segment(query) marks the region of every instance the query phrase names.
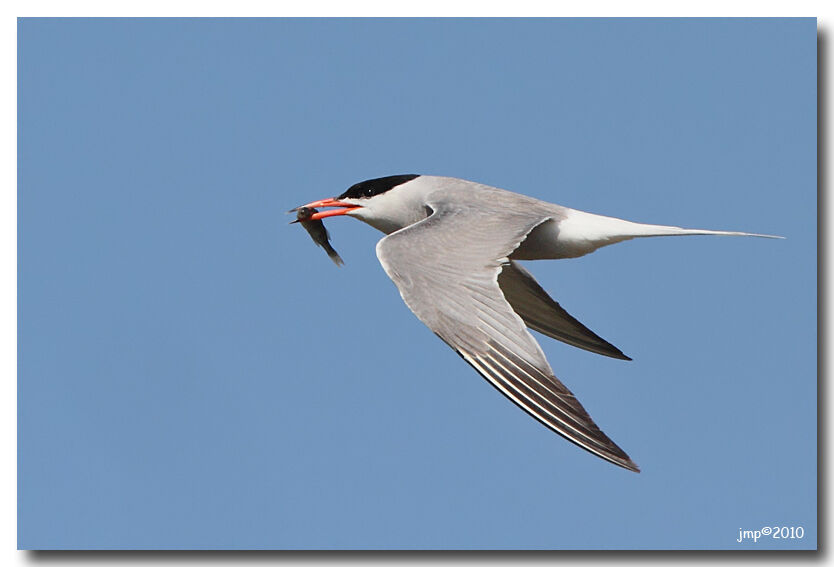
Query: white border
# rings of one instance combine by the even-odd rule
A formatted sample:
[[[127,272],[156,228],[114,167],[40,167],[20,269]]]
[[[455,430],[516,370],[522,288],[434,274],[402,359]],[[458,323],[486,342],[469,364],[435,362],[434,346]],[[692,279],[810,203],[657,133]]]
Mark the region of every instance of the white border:
[[[459,16],[713,16],[819,17],[819,26],[827,32],[829,53],[834,19],[834,1],[737,1],[663,2],[643,0],[562,3],[520,0],[509,3],[484,3],[429,0],[407,4],[366,0],[281,3],[248,0],[195,2],[147,0],[140,3],[87,0],[52,2],[8,2],[0,10],[5,12],[0,20],[1,69],[4,86],[2,90],[2,130],[5,134],[0,161],[3,177],[9,181],[0,195],[0,359],[3,407],[0,435],[3,462],[0,495],[1,559],[3,564],[12,566],[32,563],[71,562],[102,565],[129,563],[133,565],[162,565],[182,562],[172,555],[136,555],[126,558],[89,555],[58,558],[16,551],[16,368],[17,304],[16,300],[17,168],[17,104],[16,67],[17,17],[72,16]],[[519,562],[530,563],[591,564],[611,560],[639,563],[685,560],[689,563],[729,563],[733,558],[748,562],[792,562],[799,558],[792,554],[715,556],[711,555],[593,555],[582,558],[574,554],[483,555],[385,555],[296,555],[228,554],[211,557],[185,555],[178,559],[194,563],[233,565],[243,562],[294,564],[407,562],[413,564],[489,563],[510,565]],[[819,535],[820,545],[831,544],[830,529]],[[822,435],[825,445],[821,449],[830,455],[832,446],[830,436]],[[830,145],[819,158],[831,164],[832,152]],[[820,413],[830,413],[829,400],[820,400]],[[832,199],[828,199],[824,218],[830,218]],[[819,347],[832,353],[830,339]],[[823,73],[830,74],[830,52]],[[822,315],[830,322],[830,310]],[[820,486],[820,495],[829,493]]]

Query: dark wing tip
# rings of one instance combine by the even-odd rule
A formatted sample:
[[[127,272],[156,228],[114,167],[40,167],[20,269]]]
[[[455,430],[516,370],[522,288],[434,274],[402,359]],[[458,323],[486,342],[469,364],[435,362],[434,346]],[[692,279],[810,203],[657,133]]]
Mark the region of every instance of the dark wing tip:
[[[486,354],[481,356],[464,353],[464,359],[489,381],[494,387],[533,417],[553,431],[579,447],[611,463],[634,472],[640,472],[639,468],[624,451],[599,428],[578,400],[556,377],[537,368],[500,343],[491,340],[486,342],[490,348]]]
[[[610,444],[608,448],[608,455],[605,456],[599,455],[603,458],[616,465],[636,473],[640,473],[641,471],[638,465],[618,446],[608,438]]]
[[[596,336],[603,345],[602,347],[592,351],[587,348],[584,349],[611,358],[628,361],[632,361],[633,359],[624,353],[618,348],[601,337]],[[585,348],[576,344],[571,346],[579,346],[579,348]],[[591,330],[590,333],[594,334]]]
[[[548,294],[528,271],[512,260],[503,266],[498,281],[505,298],[512,308],[522,319],[528,328],[565,343],[592,352],[620,360],[632,360],[619,349],[595,333],[571,315],[554,300]]]

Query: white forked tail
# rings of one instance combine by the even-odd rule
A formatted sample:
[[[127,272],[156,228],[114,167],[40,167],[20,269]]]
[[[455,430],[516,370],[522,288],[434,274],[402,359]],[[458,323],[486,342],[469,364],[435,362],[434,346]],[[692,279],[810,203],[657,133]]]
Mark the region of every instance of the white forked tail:
[[[559,250],[559,257],[578,257],[594,251],[600,247],[635,238],[661,236],[707,235],[730,236],[749,236],[780,239],[785,237],[734,231],[723,231],[700,229],[690,229],[672,226],[643,224],[610,217],[592,214],[576,210],[570,210],[558,224],[556,239]]]

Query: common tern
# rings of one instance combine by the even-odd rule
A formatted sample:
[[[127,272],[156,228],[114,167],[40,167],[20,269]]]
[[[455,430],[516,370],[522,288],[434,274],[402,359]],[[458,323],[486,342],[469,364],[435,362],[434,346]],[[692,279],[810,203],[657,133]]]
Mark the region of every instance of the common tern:
[[[414,314],[500,392],[553,431],[591,453],[631,471],[640,472],[628,455],[601,431],[573,394],[556,378],[544,354],[528,328],[568,344],[609,357],[630,360],[622,351],[603,339],[566,312],[517,261],[528,260],[578,258],[607,245],[639,237],[691,235],[751,236],[778,238],[768,235],[643,224],[584,212],[482,184],[455,178],[412,174],[385,177],[359,182],[337,197],[310,202],[305,208],[336,208],[311,214],[312,221],[342,215],[354,217],[387,234],[376,245],[377,258]]]

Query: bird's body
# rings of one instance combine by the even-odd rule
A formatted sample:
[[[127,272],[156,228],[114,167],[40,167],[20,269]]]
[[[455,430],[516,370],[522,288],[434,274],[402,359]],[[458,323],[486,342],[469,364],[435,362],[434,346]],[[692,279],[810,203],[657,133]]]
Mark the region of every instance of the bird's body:
[[[751,235],[746,233],[687,229],[658,225],[647,225],[583,212],[485,185],[448,177],[401,175],[370,180],[354,185],[339,197],[312,202],[306,207],[343,207],[315,214],[314,220],[337,215],[353,216],[387,234],[376,246],[378,259],[415,315],[506,396],[554,431],[587,450],[626,469],[639,470],[632,460],[598,428],[579,402],[554,375],[540,347],[526,328],[531,328],[556,339],[598,354],[629,360],[627,356],[572,317],[548,295],[517,260],[577,258],[606,245],[638,237],[694,234]]]
[[[686,229],[670,226],[642,224],[576,210],[505,190],[456,178],[421,175],[384,193],[379,194],[348,214],[388,234],[409,226],[426,218],[432,208],[430,202],[448,207],[458,207],[467,215],[482,223],[535,223],[514,249],[510,259],[527,260],[574,258],[590,253],[603,246],[638,237],[684,235],[733,235],[752,236],[748,233]],[[352,205],[363,199],[339,199]]]

